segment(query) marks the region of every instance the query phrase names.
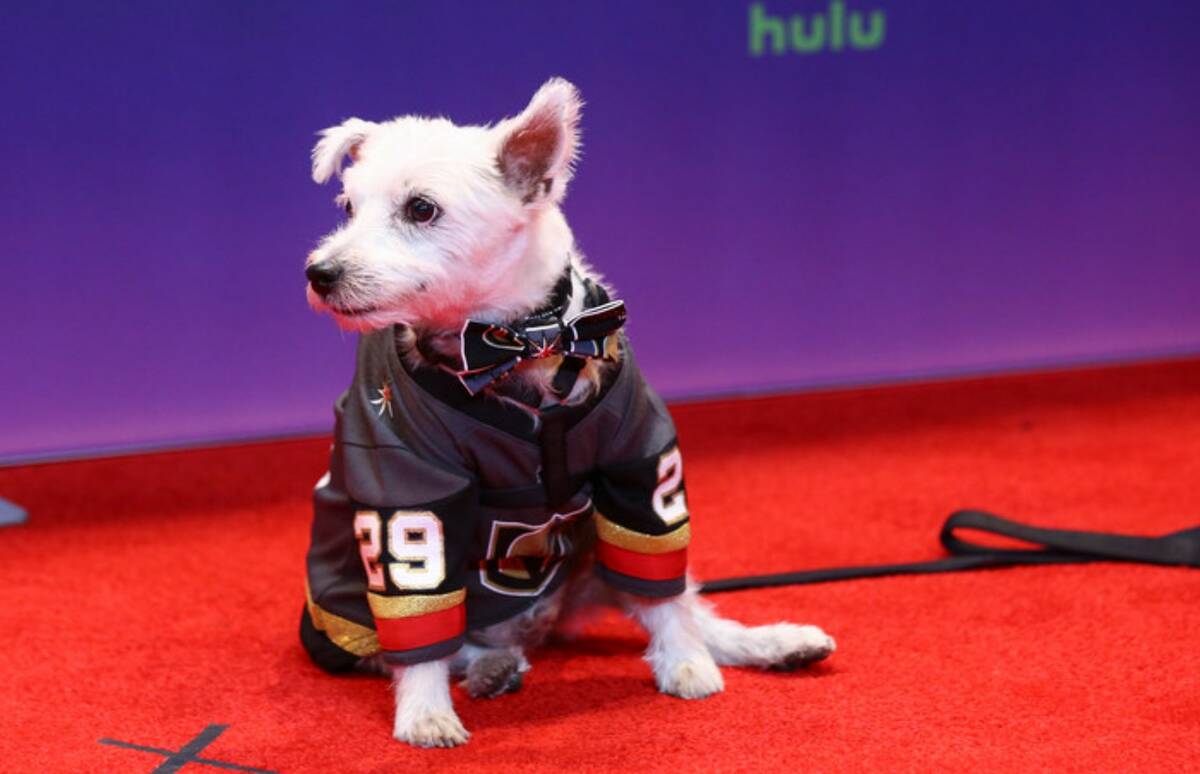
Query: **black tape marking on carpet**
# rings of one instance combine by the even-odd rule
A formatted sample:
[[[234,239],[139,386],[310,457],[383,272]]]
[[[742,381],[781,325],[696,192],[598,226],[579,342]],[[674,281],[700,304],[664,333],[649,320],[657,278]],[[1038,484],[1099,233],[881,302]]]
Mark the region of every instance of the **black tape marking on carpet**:
[[[208,726],[199,734],[178,750],[171,750],[137,744],[106,738],[97,741],[102,744],[151,753],[167,758],[149,774],[172,774],[190,763],[228,770],[258,774],[278,774],[270,770],[240,765],[229,762],[199,757],[199,753],[219,737],[229,726],[214,724]]]

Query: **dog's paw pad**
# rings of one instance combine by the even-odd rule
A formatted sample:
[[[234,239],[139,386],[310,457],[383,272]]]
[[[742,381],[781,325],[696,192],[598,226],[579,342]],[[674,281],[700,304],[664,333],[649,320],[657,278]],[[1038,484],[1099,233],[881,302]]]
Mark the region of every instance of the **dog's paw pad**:
[[[506,652],[486,653],[468,666],[466,675],[465,686],[470,696],[474,698],[492,698],[518,690],[521,686],[523,680],[520,660],[513,654]]]
[[[418,718],[403,728],[398,725],[393,736],[397,739],[417,747],[428,748],[453,747],[467,742],[469,734],[455,714],[451,713],[432,713]]]
[[[836,650],[836,641],[816,626],[788,626],[786,641],[783,646],[781,655],[774,661],[770,668],[780,671],[792,671],[826,659]]]
[[[685,699],[701,699],[720,692],[724,689],[723,678],[716,664],[710,659],[695,659],[676,663],[667,669],[667,673],[659,683],[659,688],[663,693]]]

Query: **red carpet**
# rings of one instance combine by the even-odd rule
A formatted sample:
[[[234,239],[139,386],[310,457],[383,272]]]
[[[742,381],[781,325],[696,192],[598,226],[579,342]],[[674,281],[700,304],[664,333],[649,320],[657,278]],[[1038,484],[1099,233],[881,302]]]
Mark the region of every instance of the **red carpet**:
[[[98,743],[102,737],[174,751],[215,723],[229,726],[200,757],[281,772],[389,772],[477,768],[498,771],[929,771],[1179,771],[1200,770],[1200,570],[1108,564],[1019,569],[746,592],[716,597],[723,611],[752,623],[789,619],[819,623],[838,638],[839,650],[825,665],[794,675],[727,670],[727,692],[704,702],[686,702],[657,695],[639,653],[643,638],[623,619],[603,621],[585,642],[537,653],[522,692],[492,701],[455,700],[473,739],[464,749],[419,752],[391,741],[391,699],[383,679],[327,677],[309,664],[296,639],[310,488],[323,471],[327,440],[308,440],[0,470],[0,494],[31,509],[30,525],[0,530],[0,625],[7,637],[0,702],[0,770],[7,772],[150,772],[165,762],[164,755]],[[936,558],[936,530],[949,510],[971,505],[1049,526],[1158,533],[1200,523],[1200,361],[1129,368],[677,406],[696,529],[693,568],[700,578],[833,565]],[[184,772],[220,771],[192,762]]]

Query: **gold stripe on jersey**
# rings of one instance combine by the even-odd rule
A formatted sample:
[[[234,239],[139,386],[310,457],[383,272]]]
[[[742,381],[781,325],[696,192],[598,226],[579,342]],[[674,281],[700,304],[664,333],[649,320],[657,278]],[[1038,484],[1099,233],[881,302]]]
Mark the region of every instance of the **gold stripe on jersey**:
[[[375,617],[381,619],[394,619],[411,617],[433,613],[452,608],[465,602],[466,593],[463,588],[449,593],[430,595],[417,595],[387,596],[370,592],[367,595],[370,608]]]
[[[339,648],[359,657],[371,656],[381,650],[375,630],[336,615],[323,609],[312,600],[310,591],[306,581],[305,588],[308,613],[315,628],[323,632]]]
[[[690,525],[687,521],[672,531],[663,535],[649,535],[632,530],[609,520],[597,512],[594,516],[599,539],[611,545],[644,554],[661,554],[679,550],[687,547],[690,541]]]

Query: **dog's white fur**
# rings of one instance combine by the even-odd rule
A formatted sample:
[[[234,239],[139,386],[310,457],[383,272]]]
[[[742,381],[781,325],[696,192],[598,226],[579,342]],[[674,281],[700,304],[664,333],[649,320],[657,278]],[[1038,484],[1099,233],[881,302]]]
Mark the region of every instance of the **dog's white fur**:
[[[312,177],[320,183],[340,174],[343,187],[338,203],[352,205],[353,215],[313,250],[307,265],[336,265],[343,271],[335,289],[322,296],[309,287],[308,300],[317,311],[329,312],[343,328],[366,331],[399,323],[433,336],[453,336],[467,318],[503,323],[523,316],[542,304],[569,261],[591,277],[575,247],[573,236],[559,207],[578,153],[581,101],[574,85],[554,78],[541,87],[523,113],[492,126],[456,126],[447,120],[406,116],[381,124],[353,118],[324,131],[312,154]],[[455,746],[469,737],[454,711],[449,690],[451,674],[462,675],[471,695],[492,696],[514,689],[529,666],[524,651],[539,644],[557,624],[569,627],[581,611],[596,605],[617,605],[633,616],[651,636],[646,654],[660,691],[683,698],[702,698],[724,689],[719,666],[790,667],[826,658],[836,646],[818,627],[782,623],[752,628],[721,618],[691,589],[675,599],[656,601],[611,592],[583,568],[563,588],[518,617],[471,634],[472,643],[450,658],[395,670],[395,738],[423,747]],[[515,376],[547,396],[557,360],[545,359],[524,363]],[[406,219],[406,202],[419,196],[437,205],[438,217],[425,224]],[[592,362],[567,402],[584,402],[599,383],[598,361]],[[347,156],[355,163],[342,170]]]

